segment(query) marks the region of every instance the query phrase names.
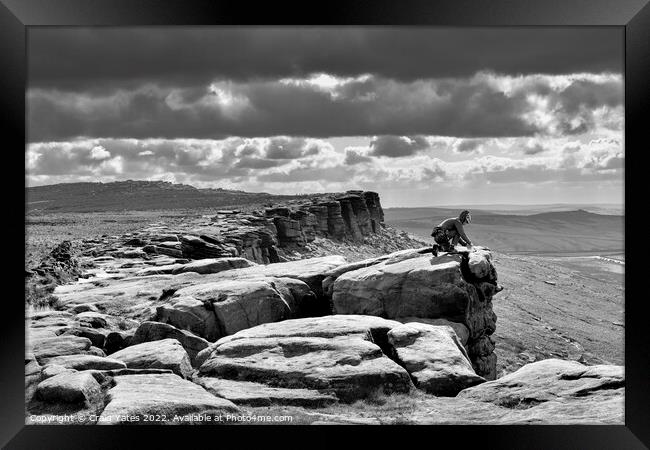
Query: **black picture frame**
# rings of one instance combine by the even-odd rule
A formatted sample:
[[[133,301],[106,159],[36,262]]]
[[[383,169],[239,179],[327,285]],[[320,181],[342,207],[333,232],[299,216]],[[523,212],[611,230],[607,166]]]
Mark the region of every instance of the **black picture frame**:
[[[634,205],[633,196],[644,189],[632,189],[632,183],[643,181],[645,141],[645,119],[650,105],[650,0],[443,0],[392,0],[329,1],[319,5],[308,2],[267,2],[195,0],[0,0],[0,129],[4,130],[4,155],[25,162],[17,148],[25,149],[26,28],[32,26],[236,25],[366,25],[495,26],[620,26],[625,34],[625,138],[627,150],[625,169],[625,205]],[[5,293],[0,344],[2,348],[0,442],[4,448],[130,448],[135,434],[148,440],[150,445],[157,439],[169,440],[172,435],[188,433],[193,444],[201,437],[218,445],[225,445],[225,434],[234,434],[235,442],[246,442],[252,437],[275,439],[283,445],[295,429],[269,426],[237,428],[216,432],[208,427],[135,427],[134,434],[126,435],[122,427],[24,426],[24,309],[19,298],[21,275],[15,256],[20,250],[19,232],[24,231],[24,221],[20,224],[19,213],[24,210],[24,197],[15,194],[22,173],[13,168],[13,159],[2,177],[4,200],[13,200],[13,204],[5,214],[5,250],[12,258],[13,269],[7,269],[4,284],[17,290],[15,295]],[[375,427],[361,431],[362,436],[384,437],[390,435],[415,443],[416,437],[435,445],[447,438],[457,442],[454,446],[476,443],[493,448],[616,448],[620,449],[647,448],[650,444],[649,338],[645,331],[647,294],[633,294],[634,288],[643,284],[643,263],[639,256],[630,253],[626,244],[625,365],[626,377],[625,426],[468,426],[460,430],[454,426],[416,427]],[[626,207],[625,236],[635,236],[642,212],[630,206]],[[323,442],[336,443],[332,433],[313,426]],[[302,445],[312,445],[302,437]],[[641,242],[634,238],[632,245]]]

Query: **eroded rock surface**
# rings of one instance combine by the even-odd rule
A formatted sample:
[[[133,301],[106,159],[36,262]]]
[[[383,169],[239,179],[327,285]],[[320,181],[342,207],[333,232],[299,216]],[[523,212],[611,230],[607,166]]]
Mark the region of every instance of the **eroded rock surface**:
[[[116,424],[131,423],[146,424],[149,419],[148,424],[174,423],[178,424],[192,422],[191,414],[209,415],[213,417],[230,413],[238,412],[237,406],[225,399],[214,396],[201,387],[174,374],[145,374],[141,375],[127,375],[115,377],[115,386],[108,391],[106,406],[98,420],[98,424]],[[188,420],[174,420],[175,416],[188,417]]]
[[[337,403],[338,399],[336,396],[309,389],[292,389],[271,387],[264,384],[245,381],[237,381],[207,377],[196,377],[193,381],[205,388],[208,392],[231,401],[238,405],[260,406],[281,405],[288,405],[315,408]]]
[[[367,261],[364,266],[338,274],[334,272],[335,279],[330,279],[334,312],[338,314],[369,314],[395,319],[410,317],[442,319],[464,324],[470,332],[467,341],[468,352],[477,374],[489,379],[496,378],[496,356],[493,352],[494,344],[490,336],[496,330],[496,317],[492,308],[492,296],[495,292],[496,272],[492,266],[490,252],[477,247],[468,253],[437,256],[423,255],[416,251],[404,251],[375,263]]]
[[[461,390],[484,382],[485,379],[477,375],[472,367],[467,354],[458,337],[451,327],[445,326],[434,326],[416,322],[411,322],[391,329],[388,333],[388,342],[394,349],[396,360],[406,368],[418,388],[435,395],[454,396]]]
[[[581,401],[598,403],[608,401],[618,402],[620,407],[615,409],[617,414],[621,414],[625,382],[623,366],[604,365],[587,366],[577,362],[555,359],[548,359],[526,365],[517,371],[490,382],[462,391],[460,397],[493,403],[501,406],[524,409],[547,402],[556,402]]]
[[[367,396],[376,391],[391,392],[407,392],[413,387],[407,371],[385,355],[373,336],[379,341],[385,341],[385,333],[399,323],[382,319],[348,316],[328,316],[330,317],[300,319],[266,324],[226,337],[204,351],[209,354],[199,369],[199,375],[235,380],[261,382],[274,387],[315,389],[335,393],[341,400],[350,401]]]

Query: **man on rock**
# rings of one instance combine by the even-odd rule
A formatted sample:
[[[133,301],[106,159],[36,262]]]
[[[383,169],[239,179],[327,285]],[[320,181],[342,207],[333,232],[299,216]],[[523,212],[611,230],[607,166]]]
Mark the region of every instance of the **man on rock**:
[[[469,210],[463,210],[458,217],[449,218],[442,221],[438,226],[434,227],[431,235],[434,239],[433,252],[434,256],[437,256],[438,251],[451,252],[458,243],[471,248],[472,243],[465,233],[463,225],[471,223],[471,216]]]

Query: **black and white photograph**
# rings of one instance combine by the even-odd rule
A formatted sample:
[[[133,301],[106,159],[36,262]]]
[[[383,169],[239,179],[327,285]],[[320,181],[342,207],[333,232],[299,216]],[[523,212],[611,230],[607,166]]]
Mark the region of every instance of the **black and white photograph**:
[[[261,26],[216,26],[30,27],[27,31],[25,186],[25,425],[369,425],[625,425],[625,33],[623,27]]]

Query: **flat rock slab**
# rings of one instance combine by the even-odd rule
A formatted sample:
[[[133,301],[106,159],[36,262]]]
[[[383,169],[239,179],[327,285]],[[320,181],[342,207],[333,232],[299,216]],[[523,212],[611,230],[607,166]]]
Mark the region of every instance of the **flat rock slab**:
[[[76,372],[76,369],[72,369],[64,367],[60,365],[54,364],[49,364],[43,367],[41,374],[43,380],[65,372]]]
[[[338,398],[332,395],[319,392],[315,390],[275,388],[259,383],[204,377],[195,377],[192,381],[200,385],[214,395],[227,399],[238,405],[259,406],[282,405],[298,406],[314,408],[326,406],[338,402]]]
[[[61,311],[52,311],[51,314],[42,313],[36,314],[31,317],[30,328],[56,327],[61,327],[68,326],[74,323],[74,316],[69,313]]]
[[[218,273],[227,270],[257,266],[257,264],[244,258],[236,257],[232,258],[211,258],[198,260],[187,264],[184,264],[172,270],[173,274],[188,272],[195,272],[201,274],[207,274]]]
[[[525,365],[520,369],[497,380],[491,381],[465,390],[459,393],[459,397],[493,403],[498,405],[512,408],[516,407],[522,409],[542,403],[552,401],[568,400],[587,401],[588,397],[599,397],[603,398],[616,397],[623,408],[623,390],[625,383],[623,366],[605,365],[586,366],[578,362],[556,359],[548,359]]]
[[[127,367],[125,363],[116,359],[103,357],[92,355],[65,355],[51,358],[44,362],[49,365],[57,365],[69,369],[73,369],[81,371],[91,369],[105,370],[125,368]]]
[[[86,338],[74,336],[59,336],[46,338],[30,340],[30,344],[35,357],[38,361],[57,356],[79,354],[89,354],[91,347],[91,341]]]
[[[131,423],[135,424],[188,423],[174,418],[196,414],[214,416],[236,413],[239,411],[236,405],[225,399],[214,396],[201,387],[174,374],[148,374],[146,375],[127,375],[114,377],[115,386],[109,390],[107,396],[108,402],[98,421],[98,424],[118,424]],[[155,421],[144,421],[152,417]]]
[[[431,394],[442,396],[455,396],[459,391],[486,381],[477,375],[473,369],[466,352],[459,339],[451,327],[447,326],[436,326],[415,322],[411,322],[391,329],[388,333],[388,342],[393,346],[397,358],[410,374],[417,387]]]
[[[350,314],[344,315],[333,315],[320,317],[289,320],[280,322],[263,324],[259,326],[241,331],[231,336],[226,337],[218,342],[223,343],[233,340],[260,337],[316,337],[329,338],[339,336],[359,335],[369,337],[378,332],[386,333],[391,329],[400,325],[400,322],[379,317]]]
[[[66,311],[50,310],[44,311],[35,311],[26,315],[33,321],[37,321],[45,319],[56,319],[54,318],[63,319],[71,319],[75,316],[71,313]]]
[[[43,401],[55,403],[84,403],[88,405],[95,403],[101,402],[103,395],[101,387],[94,377],[89,373],[66,371],[53,376],[41,382],[36,389],[36,397]]]
[[[261,382],[273,387],[315,389],[335,393],[342,401],[351,401],[365,397],[381,390],[387,393],[396,392],[408,392],[412,386],[408,373],[400,366],[385,355],[376,343],[372,342],[373,336],[392,327],[394,323],[378,318],[370,319],[376,329],[354,322],[354,317],[330,317],[296,319],[246,330],[217,342],[215,346],[205,350],[209,355],[198,371],[201,375],[234,380]],[[288,330],[283,335],[283,326]]]
[[[185,350],[176,339],[164,339],[155,341],[142,343],[128,347],[112,354],[111,358],[124,362],[128,368],[139,369],[171,369],[174,373],[184,377],[189,376],[192,372],[192,368],[189,356]]]
[[[331,338],[339,336],[351,336],[356,335],[361,338],[372,341],[386,339],[386,335],[389,330],[400,325],[397,321],[389,320],[374,316],[352,315],[333,315],[315,318],[297,319],[259,325],[259,326],[240,331],[236,334],[225,337],[201,351],[196,360],[200,365],[211,355],[218,346],[234,340],[243,339],[281,337],[310,337]],[[377,344],[382,346],[383,342]]]

